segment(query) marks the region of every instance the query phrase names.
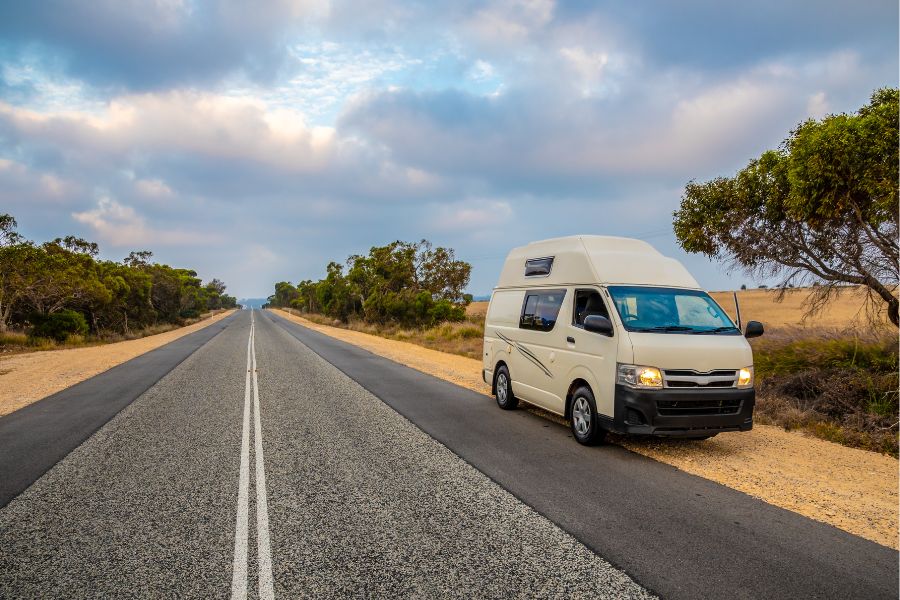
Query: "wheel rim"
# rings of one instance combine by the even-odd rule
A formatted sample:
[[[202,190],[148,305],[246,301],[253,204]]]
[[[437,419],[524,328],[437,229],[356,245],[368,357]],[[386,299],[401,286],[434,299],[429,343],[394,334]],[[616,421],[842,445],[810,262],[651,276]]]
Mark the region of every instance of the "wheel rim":
[[[502,373],[498,375],[497,386],[497,398],[501,403],[505,403],[507,399],[508,393],[508,382],[507,378],[505,374]]]
[[[584,435],[589,431],[591,423],[591,411],[590,406],[586,398],[582,397],[578,397],[574,403],[572,413],[573,424],[576,431],[579,435]]]

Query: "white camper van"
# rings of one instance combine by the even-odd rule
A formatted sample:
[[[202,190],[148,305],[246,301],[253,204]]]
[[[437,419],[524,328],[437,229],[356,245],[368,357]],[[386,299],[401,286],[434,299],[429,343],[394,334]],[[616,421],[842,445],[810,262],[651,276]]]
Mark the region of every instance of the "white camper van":
[[[746,339],[763,334],[762,324],[750,321],[744,333],[677,260],[663,256],[645,241],[605,236],[575,236],[535,242],[509,252],[487,312],[483,353],[483,379],[491,385],[499,407],[512,410],[522,400],[570,419],[573,435],[580,444],[600,443],[608,431],[706,439],[723,431],[750,431],[755,398],[752,350]]]

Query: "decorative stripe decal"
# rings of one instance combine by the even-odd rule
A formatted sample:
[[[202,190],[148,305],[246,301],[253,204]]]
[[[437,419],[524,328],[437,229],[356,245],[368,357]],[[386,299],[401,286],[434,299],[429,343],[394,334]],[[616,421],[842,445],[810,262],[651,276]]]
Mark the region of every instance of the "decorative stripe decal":
[[[522,344],[511,339],[498,332],[495,332],[498,338],[499,338],[508,344],[515,347],[522,355],[536,366],[549,378],[553,378],[553,374],[551,372],[537,357],[533,352]]]

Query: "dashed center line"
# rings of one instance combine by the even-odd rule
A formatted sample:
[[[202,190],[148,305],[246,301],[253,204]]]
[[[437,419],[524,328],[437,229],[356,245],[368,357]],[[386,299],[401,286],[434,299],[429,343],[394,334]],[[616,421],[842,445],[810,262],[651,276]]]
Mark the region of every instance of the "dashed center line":
[[[253,400],[256,506],[258,581],[258,593],[261,600],[274,600],[268,512],[263,451],[255,345],[255,319],[251,308],[251,324],[247,350],[247,369],[245,383],[244,405],[236,521],[232,585],[232,600],[246,600],[248,591],[248,551],[249,505],[250,415],[251,395]]]

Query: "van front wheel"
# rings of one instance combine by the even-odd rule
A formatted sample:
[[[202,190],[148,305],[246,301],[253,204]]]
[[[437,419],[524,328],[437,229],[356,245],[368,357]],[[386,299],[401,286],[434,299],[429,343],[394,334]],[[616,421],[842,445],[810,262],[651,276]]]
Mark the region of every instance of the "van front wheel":
[[[594,445],[604,442],[607,432],[600,426],[594,396],[588,387],[582,386],[573,393],[570,426],[576,441],[584,445]]]
[[[518,400],[513,394],[508,370],[506,366],[500,366],[497,372],[496,379],[496,400],[499,407],[505,410],[512,410],[516,408],[518,404]]]

